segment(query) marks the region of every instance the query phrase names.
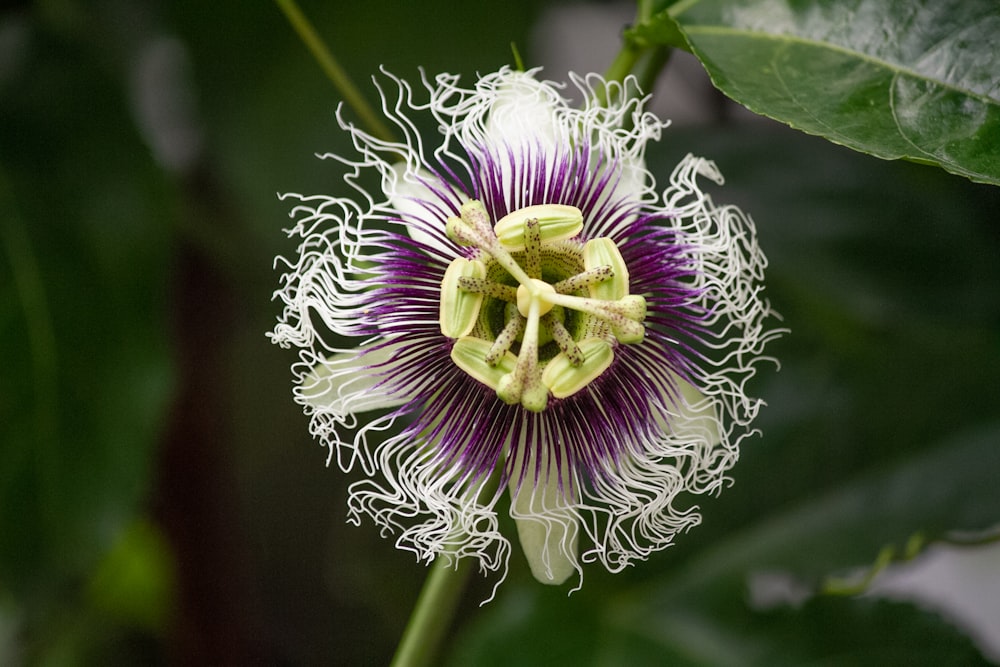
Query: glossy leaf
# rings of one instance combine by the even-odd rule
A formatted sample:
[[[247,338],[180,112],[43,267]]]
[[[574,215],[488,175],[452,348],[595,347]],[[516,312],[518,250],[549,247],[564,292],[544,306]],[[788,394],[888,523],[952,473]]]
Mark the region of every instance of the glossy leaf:
[[[808,0],[768,0],[740,4],[725,0],[704,0],[679,4],[673,11],[695,55],[700,59],[718,88],[751,110],[854,149],[886,159],[907,159],[936,165],[979,182],[1000,184],[1000,54],[995,47],[995,36],[1000,33],[1000,5],[992,0]]]

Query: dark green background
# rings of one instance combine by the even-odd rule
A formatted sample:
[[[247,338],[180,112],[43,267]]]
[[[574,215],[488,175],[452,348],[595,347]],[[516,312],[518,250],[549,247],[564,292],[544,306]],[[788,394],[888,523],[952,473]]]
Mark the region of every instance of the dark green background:
[[[307,422],[290,398],[292,352],[272,347],[264,336],[277,314],[273,256],[295,250],[282,232],[289,212],[278,191],[345,193],[337,166],[312,154],[348,150],[332,114],[339,99],[276,8],[268,2],[25,3],[0,13],[0,208],[0,664],[383,664],[390,657],[426,571],[369,526],[345,525],[347,476],[323,466],[327,452],[308,437]],[[941,620],[910,605],[823,596],[798,609],[753,610],[747,603],[747,573],[766,569],[792,573],[807,589],[872,561],[887,546],[898,556],[915,533],[930,541],[950,530],[982,531],[1000,522],[1000,397],[1000,191],[925,166],[883,162],[773,124],[713,114],[710,125],[670,129],[648,159],[662,182],[684,152],[715,158],[729,183],[714,195],[751,211],[770,262],[767,293],[792,333],[768,350],[783,362],[780,374],[766,367],[751,389],[769,402],[759,421],[765,437],[748,440],[731,489],[700,501],[706,522],[649,562],[615,577],[588,567],[582,592],[536,586],[518,555],[496,601],[480,609],[491,583],[475,579],[448,652],[454,664],[968,664],[978,659],[967,639]],[[472,74],[509,63],[512,40],[532,65],[529,30],[544,6],[534,2],[455,4],[438,0],[420,3],[304,3],[303,8],[365,90],[379,65],[415,81],[418,68]],[[137,61],[162,39],[182,55],[178,90],[192,94],[203,151],[179,170],[158,163],[132,111]]]

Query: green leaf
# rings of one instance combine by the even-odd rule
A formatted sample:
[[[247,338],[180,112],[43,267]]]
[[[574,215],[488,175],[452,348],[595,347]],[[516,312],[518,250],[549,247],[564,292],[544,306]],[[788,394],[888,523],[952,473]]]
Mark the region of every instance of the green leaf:
[[[864,476],[853,483],[789,511],[762,520],[756,525],[714,543],[680,568],[663,571],[659,577],[618,600],[616,623],[674,655],[688,656],[688,664],[801,664],[821,659],[853,664],[979,664],[980,658],[950,630],[908,606],[853,599],[813,596],[829,574],[871,562],[881,550],[897,556],[926,541],[914,542],[911,536],[938,537],[952,530],[980,531],[995,525],[1000,514],[1000,500],[992,490],[1000,470],[1000,423],[944,441],[936,448],[901,465]]]
[[[688,569],[664,584],[663,592],[650,594],[654,597],[667,597],[667,591],[686,591],[722,578],[744,579],[750,571],[784,572],[795,576],[810,594],[829,581],[828,576],[872,563],[881,554],[888,553],[892,558],[911,557],[929,542],[955,534],[981,533],[1000,525],[1000,495],[995,492],[996,479],[1000,479],[1000,423],[957,436],[897,467],[867,475],[814,501],[762,521],[747,530],[720,541],[692,562]]]
[[[1000,53],[995,49],[994,38],[1000,31],[1000,4],[992,0],[769,0],[738,4],[725,0],[703,0],[688,4],[675,13],[685,37],[719,89],[747,108],[834,142],[884,159],[905,159],[936,165],[975,181],[1000,184]]]
[[[722,596],[699,592],[700,598],[689,598],[685,604],[642,609],[639,616],[622,615],[614,621],[623,634],[621,655],[627,659],[610,659],[605,664],[656,665],[733,665],[774,667],[784,665],[925,665],[930,666],[987,664],[970,641],[939,618],[907,604],[867,599],[821,598],[810,600],[798,608],[784,607],[765,611],[753,609],[738,597],[739,591],[730,587],[712,586],[725,592]]]
[[[634,605],[627,592],[613,586],[599,590],[588,587],[568,598],[559,590],[544,589],[536,584],[522,584],[489,607],[483,608],[474,622],[461,634],[446,665],[517,665],[524,667],[554,665],[705,666],[730,665],[772,667],[779,665],[986,665],[973,643],[940,618],[908,604],[876,600],[823,597],[812,599],[796,608],[786,606],[764,610],[749,606],[743,586],[730,580],[722,580],[691,591],[681,599],[646,598]]]

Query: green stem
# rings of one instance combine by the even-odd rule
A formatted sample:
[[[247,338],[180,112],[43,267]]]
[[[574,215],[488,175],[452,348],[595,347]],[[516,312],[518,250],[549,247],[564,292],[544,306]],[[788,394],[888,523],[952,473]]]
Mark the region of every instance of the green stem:
[[[467,558],[449,560],[441,554],[437,554],[392,661],[391,667],[421,667],[432,663],[442,638],[449,627],[472,567]],[[496,496],[503,465],[502,460],[477,494],[478,502],[486,502]]]
[[[671,49],[665,46],[644,46],[626,36],[623,41],[622,47],[605,73],[604,80],[623,82],[626,77],[634,72],[640,61],[645,60],[638,81],[640,90],[645,94],[651,93],[658,75],[668,61]],[[652,0],[639,0],[637,9],[636,24],[640,25],[651,20],[653,16]],[[598,101],[605,106],[610,100],[603,98],[604,91],[600,91]]]
[[[605,80],[622,82],[630,74],[643,53],[643,48],[637,45],[629,39],[625,39],[621,49],[616,56],[612,63],[606,71],[604,76]]]
[[[623,82],[626,77],[632,73],[639,61],[648,49],[642,46],[626,36],[623,40],[622,46],[604,75],[605,81],[612,81]],[[636,23],[640,24],[650,19],[652,14],[651,3],[647,0],[640,0],[637,7]],[[610,100],[603,99],[603,91],[600,91],[598,101],[605,106]]]
[[[394,141],[393,134],[371,107],[345,71],[334,57],[322,39],[294,0],[274,0],[334,86],[340,92],[348,106],[352,108],[372,135],[385,141]]]
[[[436,654],[436,650],[450,623],[471,570],[467,559],[459,559],[456,564],[439,555],[435,559],[391,664],[395,667],[418,667],[430,664]]]
[[[667,63],[672,52],[672,48],[665,46],[657,46],[649,55],[643,67],[639,77],[639,87],[642,92],[647,95],[652,94],[659,75]]]
[[[637,7],[637,21],[640,23],[650,20],[653,16],[653,0],[638,0]]]

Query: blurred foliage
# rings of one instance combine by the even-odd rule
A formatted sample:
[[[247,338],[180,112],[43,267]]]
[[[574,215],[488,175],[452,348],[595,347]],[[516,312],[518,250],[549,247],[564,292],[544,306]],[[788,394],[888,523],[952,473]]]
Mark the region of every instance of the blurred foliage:
[[[105,664],[227,662],[376,664],[388,661],[426,571],[369,527],[345,527],[346,476],[324,468],[325,450],[309,440],[304,419],[290,399],[289,355],[263,338],[275,317],[273,256],[293,251],[281,232],[288,213],[275,192],[337,192],[340,171],[312,155],[348,147],[334,120],[337,95],[269,2],[29,3],[0,13],[0,397],[0,664]],[[902,555],[913,534],[933,541],[956,529],[982,531],[1000,522],[992,481],[1000,474],[996,380],[1000,375],[1000,192],[925,166],[882,162],[763,121],[669,131],[649,162],[663,177],[688,150],[716,159],[730,183],[715,196],[752,211],[771,264],[767,292],[792,332],[772,349],[783,370],[761,375],[756,388],[769,404],[760,421],[765,437],[748,442],[730,490],[701,500],[706,522],[650,562],[615,576],[590,569],[580,593],[538,588],[518,558],[495,603],[478,610],[490,583],[474,583],[451,658],[454,664],[795,664],[810,662],[969,664],[979,659],[969,641],[937,617],[905,604],[808,596],[825,582],[871,566],[887,546]],[[364,90],[379,66],[413,80],[418,68],[471,75],[509,62],[512,39],[531,64],[529,30],[543,8],[527,0],[496,5],[380,2],[302,4]],[[760,573],[781,575],[805,596],[795,604],[750,604]]]

